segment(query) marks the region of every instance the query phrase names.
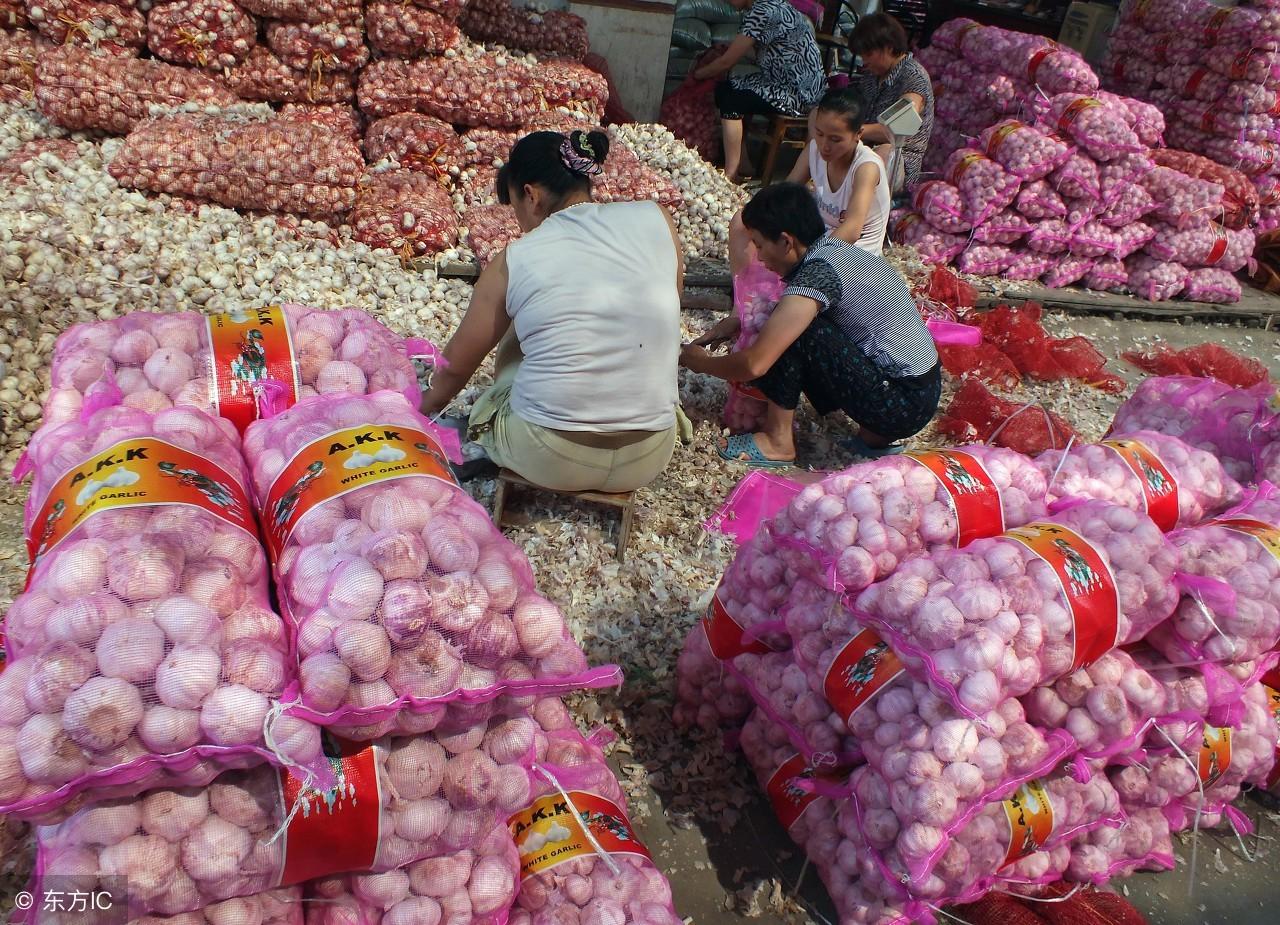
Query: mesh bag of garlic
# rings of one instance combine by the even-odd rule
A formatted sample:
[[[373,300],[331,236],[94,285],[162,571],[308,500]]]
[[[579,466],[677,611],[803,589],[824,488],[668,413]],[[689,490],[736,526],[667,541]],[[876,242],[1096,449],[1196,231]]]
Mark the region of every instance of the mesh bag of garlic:
[[[602,751],[600,734],[585,739],[572,724],[546,736],[532,769],[533,801],[509,818],[510,831],[519,852],[521,881],[518,898],[509,918],[510,925],[525,925],[545,921],[573,921],[609,923],[616,925],[678,925],[682,920],[673,909],[670,885],[638,838],[628,817],[625,796]]]
[[[114,3],[109,0],[35,0],[27,4],[28,18],[42,36],[57,45],[84,45],[112,55],[130,57],[146,46],[146,19],[129,0]]]
[[[361,139],[364,121],[362,115],[354,107],[344,104],[308,103],[286,103],[281,108],[280,115],[283,120],[309,122],[325,126],[334,132],[359,143]]]
[[[413,862],[442,857],[468,875],[471,865],[461,861],[472,853],[493,858],[478,870],[471,911],[484,915],[508,908],[515,897],[515,850],[504,823],[541,793],[546,783],[531,777],[530,765],[557,732],[544,731],[532,714],[521,709],[511,716],[499,714],[478,723],[445,714],[430,733],[363,744],[331,739],[324,746],[338,787],[328,794],[291,772],[267,765],[224,773],[205,788],[155,789],[143,796],[98,803],[39,833],[38,878],[60,878],[87,871],[130,878],[129,917],[195,911],[221,900],[355,871],[355,899],[376,902],[378,915],[409,892]],[[420,884],[421,895],[433,897],[460,892],[444,883]],[[557,701],[537,707],[536,715],[569,718],[565,707]],[[507,849],[495,851],[493,833],[499,825]]]
[[[460,216],[466,230],[466,241],[482,267],[505,249],[508,244],[522,234],[512,209],[508,206],[496,204],[467,208]]]
[[[51,388],[44,409],[45,426],[75,421],[103,397],[117,395],[125,406],[156,412],[172,407],[191,407],[228,419],[240,432],[259,415],[259,394],[254,387],[270,379],[275,403],[287,404],[325,392],[397,390],[416,405],[419,395],[416,371],[407,354],[410,345],[359,309],[319,310],[289,303],[246,313],[130,313],[113,321],[74,325],[57,340],[51,364]]]
[[[464,147],[463,142],[450,125],[438,119],[417,113],[401,113],[373,121],[366,130],[364,137],[364,151],[369,162],[373,165],[389,157],[402,167],[445,178],[450,164],[460,159]]]
[[[11,732],[0,741],[0,811],[23,818],[48,817],[85,799],[132,795],[142,787],[204,785],[222,770],[281,760],[308,764],[321,757],[318,728],[286,716],[269,749],[263,733],[271,703],[293,678],[285,625],[270,608],[266,557],[258,537],[237,435],[230,423],[187,407],[151,413],[112,405],[76,422],[41,429],[30,442],[35,475],[23,518],[32,565],[27,590],[14,601],[5,620],[6,669],[0,675],[0,727]]]
[[[352,0],[245,0],[237,5],[250,12],[265,19],[292,22],[319,23],[338,20],[344,15],[348,15],[353,5]]]
[[[24,29],[29,23],[27,18],[24,0],[0,0],[0,29]]]
[[[350,221],[355,230],[355,239],[373,247],[383,247],[397,251],[406,259],[436,254],[456,245],[458,236],[458,219],[449,194],[435,175],[404,169],[370,172],[362,183]]]
[[[339,137],[325,126],[295,119],[226,113],[176,113],[143,122],[131,132],[107,169],[122,186],[191,197],[235,208],[291,213],[330,220],[354,208],[358,185],[365,169],[363,156],[356,142]]]
[[[591,670],[556,607],[536,593],[532,573],[523,554],[497,531],[487,513],[455,484],[433,426],[400,393],[382,392],[366,397],[319,396],[248,427],[244,445],[276,572],[278,596],[296,631],[299,684],[285,695],[298,712],[352,738],[368,739],[391,733],[410,734],[432,726],[445,704],[461,699],[472,703],[478,722],[511,699],[616,684],[620,673],[614,665]]]
[[[274,22],[266,24],[265,33],[266,43],[285,65],[294,69],[320,74],[333,71],[353,72],[364,66],[369,60],[370,52],[364,41],[364,18],[359,5],[342,12],[337,20],[320,23],[294,23]]]
[[[461,33],[456,24],[428,10],[396,0],[375,0],[366,7],[367,30],[370,45],[385,54],[406,57],[417,57],[429,54],[441,54],[459,44]]]
[[[296,70],[285,65],[269,48],[260,45],[253,48],[242,63],[230,69],[216,72],[214,77],[241,99],[274,102],[337,103],[354,103],[356,98],[354,75],[345,72]]]
[[[460,25],[469,36],[479,41],[497,43],[506,47],[539,54],[559,56],[580,60],[587,54],[589,43],[586,22],[580,16],[560,10],[538,12],[518,8],[508,0],[468,0],[461,14]]]
[[[170,106],[191,102],[212,105],[229,105],[237,102],[235,95],[209,77],[199,72],[152,60],[114,58],[76,47],[65,47],[41,54],[36,64],[36,102],[42,114],[61,127],[74,130],[98,129],[117,134],[126,134],[147,117],[151,106],[159,105]]]
[[[152,10],[147,19],[147,46],[156,56],[172,63],[195,67],[230,68],[244,60],[256,43],[257,21],[230,0],[171,0]]]
[[[445,857],[422,859],[400,870],[377,874],[329,876],[308,883],[307,925],[421,925],[428,922],[467,923],[474,925],[504,925],[516,895],[520,864],[518,854],[505,823],[495,826],[475,847]]]
[[[26,30],[11,32],[0,31],[0,86],[11,86],[30,90],[34,87],[35,62],[42,49],[40,40],[32,33]]]

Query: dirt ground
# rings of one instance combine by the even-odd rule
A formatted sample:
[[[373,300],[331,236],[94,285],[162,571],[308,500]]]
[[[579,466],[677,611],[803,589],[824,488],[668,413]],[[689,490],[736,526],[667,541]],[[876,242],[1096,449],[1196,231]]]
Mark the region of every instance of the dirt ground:
[[[609,515],[540,507],[508,535],[531,554],[543,591],[562,605],[593,661],[616,661],[626,670],[628,681],[620,693],[580,699],[576,709],[584,723],[609,723],[621,737],[612,759],[633,798],[637,827],[672,882],[680,913],[700,925],[721,925],[751,918],[762,923],[835,922],[834,914],[817,879],[774,820],[743,765],[715,738],[678,732],[670,722],[676,653],[733,549],[723,538],[705,536],[698,524],[713,511],[739,473],[714,461],[715,415],[724,393],[685,377],[683,398],[699,429],[693,446],[680,448],[664,479],[642,494],[632,555],[622,567],[613,562]],[[1246,843],[1252,863],[1234,838],[1205,833],[1198,837],[1195,878],[1190,877],[1192,839],[1182,839],[1176,873],[1134,876],[1121,887],[1156,925],[1271,925],[1280,920],[1280,854],[1273,840],[1280,828],[1280,818],[1247,799],[1242,804],[1259,829]],[[1280,336],[1257,329],[1113,320],[1095,317],[1050,315],[1049,326],[1056,334],[1086,334],[1113,360],[1113,367],[1133,384],[1141,375],[1117,359],[1121,350],[1167,343],[1177,348],[1212,341],[1264,362],[1280,382]],[[1099,438],[1120,398],[1075,387],[1042,385],[1029,392],[1075,422],[1086,440]],[[0,608],[19,592],[27,559],[21,543],[21,490],[0,489]],[[29,839],[19,827],[0,825],[0,916],[29,865]],[[801,449],[810,463],[825,469],[841,463],[819,421],[801,419]],[[709,316],[688,319],[694,330],[710,322]],[[493,488],[482,483],[473,490],[484,500]]]

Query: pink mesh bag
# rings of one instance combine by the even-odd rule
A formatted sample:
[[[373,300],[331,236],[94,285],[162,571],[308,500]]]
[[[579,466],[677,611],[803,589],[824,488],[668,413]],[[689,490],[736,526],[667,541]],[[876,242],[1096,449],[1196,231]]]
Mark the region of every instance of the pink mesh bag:
[[[131,313],[113,321],[75,325],[58,338],[51,367],[51,389],[44,408],[45,425],[70,422],[116,394],[125,406],[153,412],[173,407],[191,407],[227,418],[241,431],[258,416],[261,387],[267,380],[278,384],[274,400],[289,403],[321,393],[361,393],[389,389],[402,392],[415,406],[419,399],[417,375],[409,355],[431,352],[426,342],[402,340],[360,309],[321,310],[290,303],[246,313]]]
[[[135,793],[151,786],[202,786],[222,770],[274,760],[309,765],[319,758],[319,729],[287,717],[271,740],[263,732],[274,701],[294,678],[284,623],[269,606],[266,561],[253,517],[237,435],[229,423],[188,407],[150,413],[116,406],[102,409],[82,423],[44,426],[29,448],[35,474],[23,521],[33,564],[26,591],[15,600],[6,619],[6,668],[0,677],[0,752],[0,812],[32,819],[92,799]]]
[[[537,594],[527,559],[494,526],[487,513],[454,483],[436,428],[396,392],[381,392],[366,396],[317,396],[249,427],[245,447],[282,609],[291,626],[299,680],[284,693],[295,712],[357,739],[426,732],[451,711],[481,722],[506,700],[620,683],[616,666],[590,670],[557,607]]]
[[[408,885],[413,862],[442,857],[453,863],[473,852],[482,854],[496,827],[528,804],[532,796],[528,769],[543,733],[533,716],[522,711],[513,716],[495,716],[475,726],[441,727],[425,735],[358,744],[325,736],[325,757],[332,769],[333,785],[314,787],[291,773],[267,766],[222,774],[206,788],[163,789],[88,806],[60,824],[40,829],[36,884],[92,870],[100,876],[129,879],[129,918],[194,911],[222,900],[353,871],[356,897],[364,903],[391,896],[380,889]],[[509,883],[485,898],[478,882],[473,912],[487,914],[509,905],[515,894],[514,872],[509,870]],[[556,700],[542,706],[549,716],[565,710]],[[508,852],[496,854],[507,869]],[[107,888],[107,882],[95,883],[85,888]],[[479,879],[497,887],[488,874]]]
[[[785,285],[779,276],[766,268],[757,258],[734,277],[734,308],[741,325],[734,351],[741,351],[754,343],[781,297]],[[723,414],[724,425],[736,433],[750,433],[763,422],[766,403],[754,389],[739,383],[731,383]]]
[[[1021,214],[1032,220],[1066,217],[1067,208],[1061,195],[1055,191],[1050,183],[1043,180],[1037,180],[1024,185],[1015,200],[1014,208]]]
[[[1163,530],[1194,525],[1238,502],[1242,496],[1241,486],[1225,472],[1220,461],[1210,452],[1190,446],[1177,438],[1149,431],[1115,433],[1099,444],[1076,444],[1068,450],[1048,450],[1034,460],[1048,481],[1050,505],[1074,498],[1104,501],[1148,514]]]
[[[505,823],[494,827],[475,847],[443,857],[420,860],[402,869],[379,874],[345,875],[322,878],[308,883],[307,925],[411,925],[433,921],[459,925],[504,925],[517,893],[519,858]]]
[[[1071,155],[1071,148],[1062,140],[1016,120],[1005,120],[986,129],[979,137],[979,148],[1022,181],[1033,181],[1042,179],[1050,174]]]
[[[531,925],[545,921],[607,922],[616,925],[678,925],[682,921],[673,909],[670,886],[638,838],[628,816],[625,796],[600,747],[606,736],[600,732],[587,739],[571,725],[548,734],[533,769],[534,801],[508,819],[509,830],[519,852],[521,881],[516,905],[509,918],[510,925]]]
[[[941,265],[947,264],[965,249],[968,240],[962,235],[948,232],[935,228],[918,212],[895,212],[891,217],[891,236],[895,242],[914,247],[923,261],[928,264]]]
[[[884,637],[914,676],[928,680],[932,688],[961,714],[979,720],[1007,698],[1020,696],[1094,661],[1113,648],[1142,638],[1175,610],[1178,594],[1174,579],[1179,557],[1153,520],[1143,514],[1101,502],[1084,502],[1049,518],[967,546],[908,561],[889,578],[867,589],[856,599],[855,614]]]
[[[1118,828],[1100,827],[1071,843],[1069,864],[1064,873],[1064,879],[1070,882],[1092,884],[1101,888],[1113,880],[1125,877],[1139,870],[1174,870],[1176,863],[1169,824],[1163,813],[1153,808],[1126,809],[1126,823]]]

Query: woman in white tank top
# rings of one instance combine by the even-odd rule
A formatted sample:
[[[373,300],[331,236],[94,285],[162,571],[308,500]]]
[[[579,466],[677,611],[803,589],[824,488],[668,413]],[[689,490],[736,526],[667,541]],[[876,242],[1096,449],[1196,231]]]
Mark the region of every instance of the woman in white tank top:
[[[498,200],[511,206],[524,234],[484,269],[476,284],[468,312],[443,353],[449,365],[437,371],[422,404],[423,414],[436,415],[448,406],[496,346],[494,385],[477,400],[468,419],[468,432],[493,462],[545,487],[560,490],[629,491],[647,484],[665,468],[674,448],[678,402],[677,365],[681,342],[680,311],[683,265],[675,224],[663,207],[650,201],[596,204],[591,197],[591,177],[599,174],[610,143],[604,132],[536,132],[517,141],[497,179]]]
[[[843,89],[827,92],[811,118],[811,140],[786,179],[792,182],[810,184],[827,230],[832,235],[876,255],[882,255],[891,205],[891,193],[885,163],[874,150],[861,143],[865,108],[853,92]],[[751,261],[750,243],[738,215],[730,226],[729,249],[731,268],[735,274]]]

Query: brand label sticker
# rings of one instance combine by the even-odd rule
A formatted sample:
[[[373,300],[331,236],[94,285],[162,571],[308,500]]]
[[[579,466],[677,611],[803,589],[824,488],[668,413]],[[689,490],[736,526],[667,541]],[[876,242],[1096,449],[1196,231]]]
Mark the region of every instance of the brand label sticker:
[[[964,547],[974,540],[997,535],[1004,531],[1005,523],[999,488],[978,459],[970,454],[956,450],[913,452],[904,454],[924,466],[934,475],[950,497],[958,523],[957,546]]]
[[[1110,439],[1101,442],[1120,457],[1140,481],[1143,489],[1146,512],[1162,531],[1168,531],[1177,526],[1179,514],[1179,491],[1176,479],[1154,451],[1139,441],[1128,439]]]
[[[717,588],[701,622],[714,656],[723,661],[745,653],[763,654],[774,650],[760,639],[747,640],[744,628],[730,615],[721,598],[722,584]]]
[[[255,385],[269,378],[287,387],[286,406],[295,405],[299,389],[298,371],[290,334],[282,306],[271,306],[250,312],[240,311],[210,315],[207,324],[213,362],[214,404],[218,414],[227,419],[242,433],[259,416]]]
[[[1228,727],[1211,727],[1205,726],[1201,749],[1198,756],[1198,769],[1199,777],[1206,789],[1216,784],[1230,767],[1232,758],[1232,730]]]
[[[629,855],[651,860],[649,852],[639,840],[627,815],[617,804],[595,794],[576,790],[568,792],[569,801],[558,793],[542,797],[523,810],[509,817],[508,825],[519,852],[522,881],[573,859],[597,854],[592,838],[606,854]]]
[[[902,674],[904,667],[899,658],[875,632],[865,628],[854,636],[838,653],[830,665],[824,678],[824,693],[835,712],[847,723],[855,713]]]
[[[819,795],[797,787],[795,781],[816,776],[814,769],[808,765],[803,756],[796,754],[783,763],[774,773],[766,784],[766,794],[778,820],[788,830],[799,820],[810,805],[817,799]]]
[[[456,485],[444,451],[432,435],[415,429],[394,426],[370,425],[337,430],[312,442],[297,452],[269,488],[262,511],[262,518],[267,547],[274,561],[278,561],[292,531],[307,513],[327,501],[368,485],[409,477],[428,477]]]
[[[1115,580],[1107,564],[1087,540],[1061,525],[1041,522],[1029,524],[1006,532],[1005,536],[1024,545],[1053,569],[1065,596],[1073,623],[1073,670],[1091,664],[1116,646],[1119,627],[1119,603]]]
[[[1002,802],[1009,827],[1008,847],[1002,867],[1009,865],[1043,848],[1052,836],[1055,822],[1055,812],[1049,795],[1040,780],[1033,780],[1023,784],[1011,797]]]

